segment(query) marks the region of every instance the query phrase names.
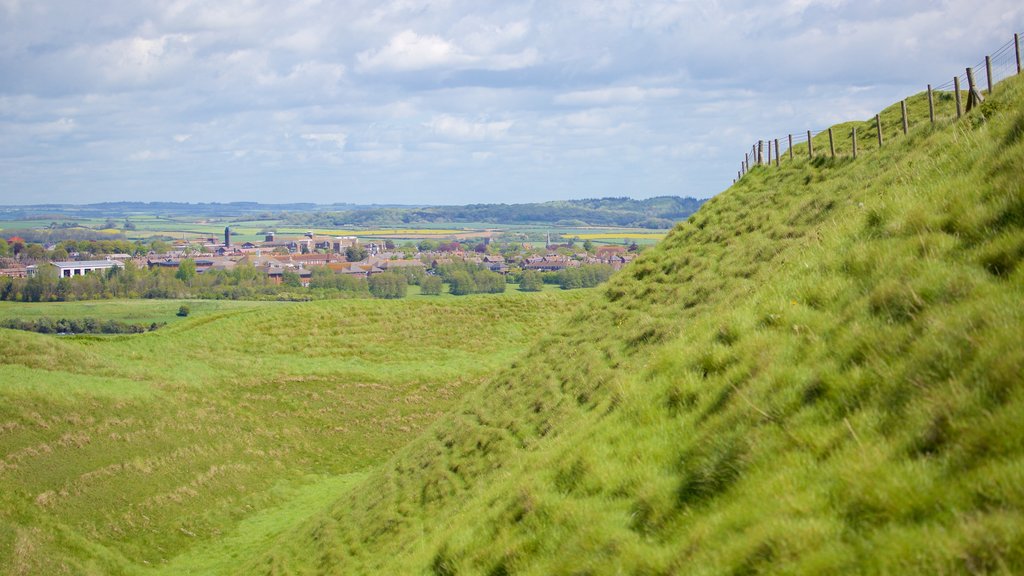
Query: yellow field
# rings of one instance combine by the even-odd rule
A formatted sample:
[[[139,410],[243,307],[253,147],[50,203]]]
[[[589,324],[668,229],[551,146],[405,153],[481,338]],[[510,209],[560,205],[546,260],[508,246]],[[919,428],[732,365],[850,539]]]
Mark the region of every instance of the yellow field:
[[[567,239],[572,238],[578,238],[582,240],[627,239],[638,239],[661,240],[667,233],[624,233],[606,232],[604,233],[576,234],[563,234],[562,237]]]
[[[454,234],[460,234],[473,231],[469,230],[443,229],[377,229],[375,230],[323,230],[315,231],[316,234],[338,236],[450,236]]]

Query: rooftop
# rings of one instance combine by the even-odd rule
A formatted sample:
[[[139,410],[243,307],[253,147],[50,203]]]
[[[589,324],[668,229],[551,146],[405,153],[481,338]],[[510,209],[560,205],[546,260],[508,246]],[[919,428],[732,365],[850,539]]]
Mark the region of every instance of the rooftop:
[[[90,261],[70,261],[52,262],[53,265],[61,269],[70,268],[98,268],[105,267],[122,266],[121,262],[109,260],[92,260]]]

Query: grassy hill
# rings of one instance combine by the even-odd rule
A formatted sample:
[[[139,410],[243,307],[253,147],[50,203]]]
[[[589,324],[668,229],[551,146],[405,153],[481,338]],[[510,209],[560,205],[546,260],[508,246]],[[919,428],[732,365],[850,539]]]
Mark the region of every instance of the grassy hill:
[[[112,315],[131,320],[176,318],[164,328],[144,335],[66,338],[0,329],[0,574],[54,574],[223,573],[266,549],[278,535],[323,508],[456,404],[463,394],[512,361],[566,309],[572,309],[584,292],[550,292],[428,300],[285,303],[196,303],[187,319],[173,317],[180,302],[156,301],[39,304],[13,310],[3,306],[0,313],[62,317]]]
[[[239,574],[485,574],[1024,573],[1024,285],[1024,84],[1019,77],[1002,83],[983,106],[960,121],[919,126],[873,150],[865,127],[860,159],[799,159],[777,168],[756,168],[737,185],[712,200],[611,282],[526,356],[467,395],[453,414],[446,416],[268,552],[236,568]],[[886,133],[896,135],[898,116],[883,114]]]

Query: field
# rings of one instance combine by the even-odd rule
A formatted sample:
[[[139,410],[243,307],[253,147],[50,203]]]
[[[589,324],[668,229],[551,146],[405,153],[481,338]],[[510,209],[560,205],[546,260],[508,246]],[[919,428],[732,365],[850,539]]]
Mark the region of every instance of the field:
[[[545,234],[550,234],[552,239],[565,241],[572,238],[591,239],[599,243],[627,243],[633,241],[643,244],[652,244],[665,236],[666,230],[654,231],[649,229],[605,227],[583,227],[548,225],[506,225],[490,223],[423,224],[416,227],[374,228],[306,228],[281,225],[279,220],[254,221],[234,221],[230,218],[210,218],[162,217],[152,214],[130,216],[135,229],[122,232],[128,240],[145,240],[157,236],[191,240],[208,237],[221,239],[226,225],[232,228],[232,238],[235,243],[264,241],[264,236],[260,233],[270,229],[275,230],[279,238],[298,237],[309,231],[327,236],[355,236],[365,241],[377,239],[390,239],[400,241],[469,239],[508,234],[510,239],[523,238],[543,239]],[[74,222],[108,236],[116,236],[123,231],[102,228],[106,220],[91,218],[58,218],[33,220],[0,220],[0,233],[8,234],[19,230],[48,228],[52,222]],[[57,229],[55,239],[61,233]]]
[[[0,329],[0,567],[3,574],[130,573],[162,569],[167,573],[216,573],[266,549],[282,533],[318,511],[458,403],[463,394],[512,361],[588,291],[436,298],[285,303],[187,302],[195,312],[186,319],[171,318],[181,301],[122,301],[2,307],[0,314],[26,316],[108,315],[131,321],[171,321],[167,327],[144,335],[64,338]]]

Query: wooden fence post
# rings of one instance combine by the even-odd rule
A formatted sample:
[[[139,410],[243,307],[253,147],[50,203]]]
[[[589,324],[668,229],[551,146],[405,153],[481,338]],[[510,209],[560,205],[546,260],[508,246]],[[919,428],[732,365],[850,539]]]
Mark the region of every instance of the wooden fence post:
[[[988,86],[987,94],[991,96],[993,89],[993,75],[991,65],[991,60],[990,56],[986,56],[985,60],[987,79],[987,88]]]
[[[737,180],[741,179],[742,177],[742,173],[743,172],[739,171],[737,173]],[[735,184],[735,181],[734,182]]]
[[[857,129],[855,125],[852,129],[851,138],[852,136],[852,144],[853,158],[856,159],[857,157]]]
[[[793,139],[792,134],[789,134],[788,137],[789,154],[790,160],[794,160]]]
[[[876,126],[877,132],[878,142],[880,149],[883,145],[883,139],[882,128],[880,120],[880,115],[876,113]]]
[[[830,156],[835,159],[835,150],[833,136],[833,129],[831,127],[828,129]]]
[[[770,167],[771,163],[772,155],[772,147],[771,140],[769,139],[766,146],[767,147],[766,166]]]
[[[906,99],[902,100],[901,101],[902,125],[904,134],[907,135],[909,127],[908,122],[907,114]]]
[[[780,166],[780,154],[779,141],[776,137],[775,141],[776,157],[776,167]]]
[[[756,160],[758,166],[764,165],[764,159],[763,155],[764,149],[764,140],[759,140],[757,145],[757,149]]]
[[[961,89],[959,80],[959,76],[954,76],[954,82],[955,98],[957,118],[959,119],[962,115]]]
[[[809,129],[807,132],[808,150],[809,158],[813,158],[813,147],[811,131]]]
[[[979,105],[985,100],[977,89],[977,86],[975,81],[973,68],[968,68],[966,69],[968,81],[968,99],[966,109],[968,113],[975,107]]]
[[[743,168],[743,172],[745,175],[748,170],[749,154],[750,153],[746,153],[745,156],[744,160],[742,164]]]
[[[934,111],[934,105],[932,85],[928,83],[927,89],[929,108],[929,115],[930,123],[934,124],[935,120]]]
[[[1021,54],[1019,40],[1019,34],[1015,32],[1014,37],[1014,44],[1015,50],[1016,68],[1017,74],[1020,74],[1022,70],[1021,61]]]

